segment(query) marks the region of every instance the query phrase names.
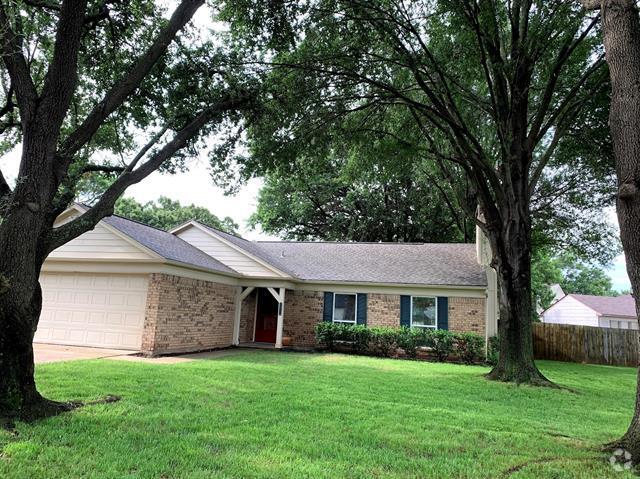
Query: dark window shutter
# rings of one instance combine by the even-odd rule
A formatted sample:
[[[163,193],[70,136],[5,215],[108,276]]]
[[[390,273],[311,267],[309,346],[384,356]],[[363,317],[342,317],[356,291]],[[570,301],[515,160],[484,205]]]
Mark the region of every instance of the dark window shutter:
[[[437,325],[438,329],[448,330],[448,297],[437,297],[437,319],[438,323]]]
[[[333,318],[333,305],[334,293],[330,292],[324,292],[324,304],[323,317],[323,321],[328,322],[332,322]]]
[[[411,323],[410,321],[411,311],[411,296],[405,295],[400,295],[400,326],[410,327]]]
[[[357,293],[357,324],[366,326],[367,322],[367,294],[363,294]]]

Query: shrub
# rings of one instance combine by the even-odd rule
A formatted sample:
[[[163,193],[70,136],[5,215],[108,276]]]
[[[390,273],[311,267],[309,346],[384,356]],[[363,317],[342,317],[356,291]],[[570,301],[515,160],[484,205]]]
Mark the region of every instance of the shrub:
[[[445,362],[452,353],[457,354],[464,363],[471,364],[479,360],[482,355],[484,343],[482,336],[472,333],[455,333],[445,330],[437,330],[418,328],[412,328],[368,327],[361,325],[321,322],[316,325],[315,330],[317,343],[330,351],[335,351],[337,341],[343,341],[350,345],[351,352],[361,354],[373,354],[388,357],[392,357],[399,347],[403,349],[407,357],[416,359],[419,346],[429,346],[438,361]],[[497,361],[497,338],[490,338],[490,363],[493,352]]]
[[[372,335],[372,330],[362,325],[341,325],[344,331],[344,340],[352,342],[352,350],[356,353],[362,354],[368,351]]]
[[[341,341],[350,343],[352,351],[356,353],[365,353],[368,349],[371,336],[371,332],[366,326],[326,322],[321,322],[316,325],[315,329],[316,339],[317,343],[331,351],[335,351],[336,347],[336,342]]]
[[[397,346],[403,349],[407,357],[415,359],[417,356],[417,348],[426,344],[426,337],[423,330],[418,328],[413,328],[402,327],[397,334]]]
[[[439,362],[444,362],[454,350],[454,333],[447,330],[429,330],[427,334],[427,346],[431,347],[436,356],[436,357]]]
[[[490,337],[488,342],[487,361],[488,364],[494,366],[497,364],[499,357],[499,352],[500,344],[499,337],[495,336]]]
[[[321,322],[316,325],[315,330],[315,334],[317,343],[328,349],[330,351],[334,351],[335,343],[338,339],[338,329],[336,328],[334,323],[325,322]]]
[[[455,335],[456,351],[461,360],[466,364],[473,364],[481,359],[484,348],[484,338],[477,334],[473,333],[459,333]]]
[[[398,341],[400,330],[396,328],[382,327],[375,327],[368,330],[371,332],[371,341],[373,346],[374,352],[386,357],[391,357],[395,352],[398,346]]]

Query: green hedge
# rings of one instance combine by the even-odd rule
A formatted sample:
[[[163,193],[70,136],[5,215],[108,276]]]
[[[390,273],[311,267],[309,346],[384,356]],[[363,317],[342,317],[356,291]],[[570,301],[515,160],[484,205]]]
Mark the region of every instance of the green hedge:
[[[407,357],[416,358],[420,347],[427,347],[438,361],[446,361],[451,355],[468,364],[473,364],[484,359],[484,337],[474,333],[457,333],[445,330],[437,330],[422,328],[412,328],[367,327],[360,325],[354,325],[325,322],[316,325],[316,339],[318,344],[331,351],[346,349],[359,354],[369,354],[387,357],[395,356],[398,349],[402,349]]]

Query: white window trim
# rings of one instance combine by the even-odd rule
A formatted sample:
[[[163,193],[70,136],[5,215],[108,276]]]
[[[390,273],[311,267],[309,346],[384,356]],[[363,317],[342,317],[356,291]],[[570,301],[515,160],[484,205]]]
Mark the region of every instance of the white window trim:
[[[332,322],[342,324],[351,324],[356,325],[358,316],[358,308],[357,293],[342,293],[344,292],[337,293],[333,292],[332,318]],[[355,302],[354,321],[336,320],[335,317],[335,303],[337,294],[348,296],[354,296]]]
[[[411,328],[415,327],[429,329],[438,329],[439,320],[438,315],[438,300],[436,296],[411,296],[410,307],[410,326]],[[413,302],[414,298],[427,298],[434,299],[435,303],[435,325],[431,326],[429,325],[425,325],[413,324]]]

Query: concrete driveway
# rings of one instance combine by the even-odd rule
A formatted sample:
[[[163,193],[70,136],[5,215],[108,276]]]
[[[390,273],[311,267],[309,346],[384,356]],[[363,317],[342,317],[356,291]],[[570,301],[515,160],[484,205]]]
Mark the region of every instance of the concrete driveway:
[[[48,344],[38,343],[34,343],[34,358],[36,364],[60,361],[87,359],[94,359],[132,355],[136,351],[97,348],[73,346]]]

